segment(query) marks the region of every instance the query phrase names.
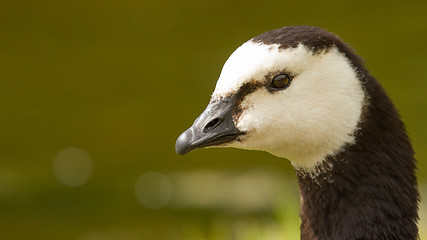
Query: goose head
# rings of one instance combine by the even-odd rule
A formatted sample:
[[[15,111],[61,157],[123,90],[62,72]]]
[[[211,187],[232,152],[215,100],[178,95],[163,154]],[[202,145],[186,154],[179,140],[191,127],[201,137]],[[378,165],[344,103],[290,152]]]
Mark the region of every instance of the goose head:
[[[231,147],[243,149],[265,151],[277,156],[289,159],[296,168],[311,171],[327,157],[332,156],[343,150],[344,146],[355,143],[355,136],[362,118],[362,110],[368,99],[363,88],[363,73],[358,66],[360,62],[346,45],[335,35],[320,28],[301,26],[278,29],[264,33],[246,42],[234,51],[224,65],[208,106],[189,129],[180,135],[176,142],[176,152],[181,155],[198,148],[207,147]]]

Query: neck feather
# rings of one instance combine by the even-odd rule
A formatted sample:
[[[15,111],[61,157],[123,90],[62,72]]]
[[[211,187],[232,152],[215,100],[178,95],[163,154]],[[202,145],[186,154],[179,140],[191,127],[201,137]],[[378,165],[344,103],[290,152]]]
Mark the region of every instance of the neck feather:
[[[301,196],[301,240],[344,239],[418,239],[417,216],[419,197],[415,173],[416,166],[412,147],[403,125],[392,103],[376,80],[371,77],[366,77],[365,90],[370,97],[369,102],[364,112],[363,120],[360,124],[360,129],[356,134],[356,143],[346,147],[344,151],[332,157],[328,157],[323,163],[328,171],[323,171],[314,179],[301,172],[297,172]]]

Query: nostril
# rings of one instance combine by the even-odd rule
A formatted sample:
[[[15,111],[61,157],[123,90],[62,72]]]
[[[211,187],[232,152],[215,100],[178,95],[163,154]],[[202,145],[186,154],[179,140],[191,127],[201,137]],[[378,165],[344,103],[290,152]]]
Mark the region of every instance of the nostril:
[[[204,131],[205,133],[210,131],[217,127],[222,121],[222,119],[220,118],[216,118],[207,123],[203,129],[203,133]]]

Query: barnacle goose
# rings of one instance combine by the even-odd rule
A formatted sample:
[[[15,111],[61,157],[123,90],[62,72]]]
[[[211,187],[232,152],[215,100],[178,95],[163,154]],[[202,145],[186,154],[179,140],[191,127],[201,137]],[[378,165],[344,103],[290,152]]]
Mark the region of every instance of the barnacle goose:
[[[417,223],[419,195],[416,182],[414,153],[403,124],[392,102],[378,82],[372,77],[362,64],[361,59],[337,36],[321,28],[306,26],[292,26],[266,32],[249,40],[237,49],[225,63],[208,106],[191,127],[179,136],[176,142],[176,152],[181,155],[198,148],[217,146],[266,151],[277,156],[289,159],[295,168],[299,182],[301,201],[301,239],[319,240],[328,239],[418,239]]]

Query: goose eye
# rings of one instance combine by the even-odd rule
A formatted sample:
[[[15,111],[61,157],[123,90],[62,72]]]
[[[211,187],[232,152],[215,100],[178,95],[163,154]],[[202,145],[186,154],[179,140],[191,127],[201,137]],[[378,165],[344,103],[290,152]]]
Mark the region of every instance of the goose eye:
[[[273,88],[278,89],[284,89],[288,87],[290,85],[291,79],[287,74],[279,74],[273,78],[272,83],[271,83]]]

